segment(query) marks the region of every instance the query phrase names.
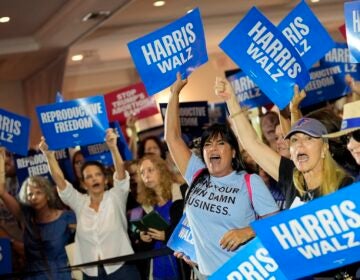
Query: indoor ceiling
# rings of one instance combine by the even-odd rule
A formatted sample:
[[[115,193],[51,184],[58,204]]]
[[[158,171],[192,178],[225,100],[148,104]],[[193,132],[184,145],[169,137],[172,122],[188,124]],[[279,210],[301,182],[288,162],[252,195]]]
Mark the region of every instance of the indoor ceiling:
[[[98,69],[117,69],[132,68],[133,66],[127,47],[127,43],[158,28],[167,24],[180,17],[193,8],[199,7],[202,15],[209,54],[219,52],[218,44],[252,6],[256,6],[276,25],[300,0],[167,0],[165,5],[157,8],[153,6],[153,0],[7,0],[0,0],[0,17],[9,15],[11,19],[9,23],[0,24],[0,80],[22,80],[48,64],[66,47],[70,47],[67,70],[74,75]],[[344,23],[343,10],[344,0],[321,0],[316,3],[306,0],[312,9],[336,41],[344,41],[338,29]],[[102,12],[102,14],[87,21],[81,20],[91,12]],[[84,60],[77,62],[71,61],[70,56],[80,53],[84,55]]]

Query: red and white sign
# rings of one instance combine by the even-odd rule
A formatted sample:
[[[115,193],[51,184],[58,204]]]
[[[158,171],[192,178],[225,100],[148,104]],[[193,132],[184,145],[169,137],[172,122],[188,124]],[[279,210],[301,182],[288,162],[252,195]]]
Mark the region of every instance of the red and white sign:
[[[339,29],[340,32],[346,40],[347,37],[346,34],[346,28],[345,24],[344,24],[340,26]]]
[[[123,124],[125,123],[127,118],[131,116],[135,116],[139,119],[145,118],[158,113],[158,108],[154,97],[149,97],[146,91],[143,83],[139,83],[125,88],[119,89],[111,92],[104,95],[109,121],[118,121]]]

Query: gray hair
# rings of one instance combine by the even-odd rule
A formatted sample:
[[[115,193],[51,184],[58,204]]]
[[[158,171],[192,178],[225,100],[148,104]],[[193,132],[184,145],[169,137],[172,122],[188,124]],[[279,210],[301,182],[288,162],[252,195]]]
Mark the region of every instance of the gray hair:
[[[47,198],[49,208],[54,208],[52,209],[58,208],[59,203],[58,203],[54,188],[55,188],[50,182],[47,178],[39,176],[30,176],[23,182],[18,195],[20,203],[24,204],[29,206],[30,204],[27,195],[27,187],[30,185],[35,186],[41,189],[45,194]]]

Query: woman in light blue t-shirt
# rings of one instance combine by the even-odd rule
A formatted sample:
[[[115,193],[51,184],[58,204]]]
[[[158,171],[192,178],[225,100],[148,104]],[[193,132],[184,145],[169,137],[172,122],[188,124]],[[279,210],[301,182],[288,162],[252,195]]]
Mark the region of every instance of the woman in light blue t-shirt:
[[[197,261],[200,272],[205,276],[209,276],[219,268],[234,255],[236,250],[253,237],[254,233],[249,224],[256,219],[256,215],[263,217],[277,212],[278,208],[269,190],[259,176],[255,174],[250,175],[249,189],[251,187],[252,199],[249,193],[245,178],[245,172],[236,137],[228,125],[222,124],[215,124],[206,129],[202,135],[200,146],[200,158],[193,154],[181,137],[181,133],[179,113],[179,96],[181,89],[188,83],[178,74],[177,81],[173,84],[166,112],[165,123],[165,139],[171,154],[178,168],[190,187],[185,198],[185,209],[192,234]],[[176,256],[183,256],[179,252]]]

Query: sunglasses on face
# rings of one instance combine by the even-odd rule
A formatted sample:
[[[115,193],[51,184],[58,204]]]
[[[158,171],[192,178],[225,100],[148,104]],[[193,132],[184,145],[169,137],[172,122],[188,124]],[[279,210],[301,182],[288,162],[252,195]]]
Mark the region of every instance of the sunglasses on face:
[[[349,143],[351,138],[353,138],[355,141],[360,142],[360,130],[357,130],[353,132],[348,134],[345,136],[345,140],[347,144]]]

